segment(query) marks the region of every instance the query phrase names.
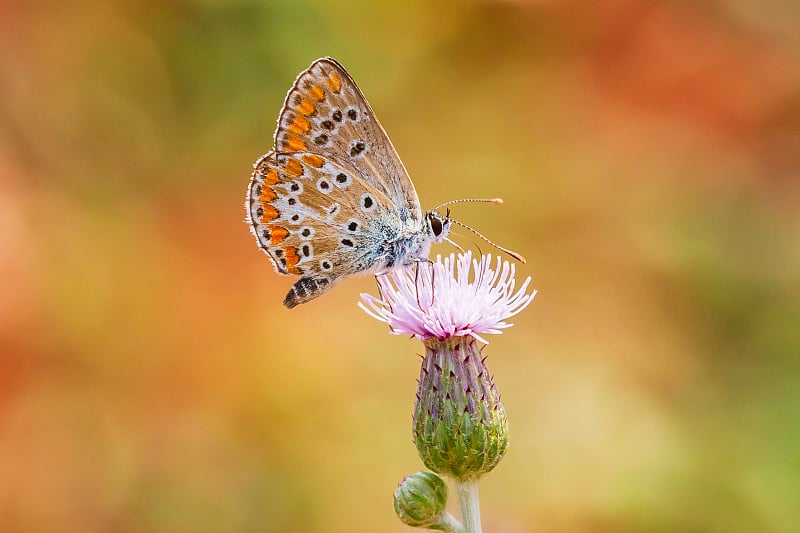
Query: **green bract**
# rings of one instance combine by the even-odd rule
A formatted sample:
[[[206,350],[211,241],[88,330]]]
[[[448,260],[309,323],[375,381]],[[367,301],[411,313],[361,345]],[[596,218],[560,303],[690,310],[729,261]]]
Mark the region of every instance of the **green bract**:
[[[425,340],[426,354],[421,369],[414,415],[413,429],[416,446],[425,465],[435,472],[451,476],[459,481],[473,480],[492,470],[502,458],[508,447],[508,431],[507,418],[498,393],[475,340],[470,337],[454,337],[446,340],[430,339]]]

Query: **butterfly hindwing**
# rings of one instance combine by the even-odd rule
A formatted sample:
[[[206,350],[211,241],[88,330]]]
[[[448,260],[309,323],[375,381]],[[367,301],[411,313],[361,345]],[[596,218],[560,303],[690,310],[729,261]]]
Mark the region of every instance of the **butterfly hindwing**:
[[[301,304],[304,296],[316,297],[332,287],[340,278],[354,273],[368,271],[377,264],[387,226],[391,226],[394,216],[391,204],[384,194],[361,177],[356,169],[308,152],[277,155],[271,151],[256,163],[248,193],[248,222],[260,246],[270,258],[277,273],[302,276],[302,282],[293,289]]]

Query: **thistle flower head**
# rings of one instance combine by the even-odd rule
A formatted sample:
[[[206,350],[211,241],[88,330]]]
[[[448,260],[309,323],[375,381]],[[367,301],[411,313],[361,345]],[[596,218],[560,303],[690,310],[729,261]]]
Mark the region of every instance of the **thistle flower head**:
[[[533,300],[536,290],[529,292],[530,276],[516,290],[515,265],[497,258],[494,269],[491,254],[474,259],[470,251],[456,256],[452,254],[443,259],[440,255],[433,263],[421,262],[414,266],[398,269],[377,279],[382,299],[364,293],[359,306],[371,316],[388,324],[395,335],[409,335],[425,340],[432,338],[443,340],[453,337],[470,336],[484,343],[483,334],[500,334],[502,329],[512,326],[506,320],[520,312]]]
[[[508,429],[506,413],[477,341],[486,343],[482,335],[499,333],[512,325],[505,321],[526,307],[534,298],[536,290],[529,291],[530,277],[516,289],[515,268],[509,262],[487,256],[476,259],[468,252],[458,256],[438,257],[436,262],[420,262],[414,267],[398,269],[378,279],[381,299],[363,293],[360,308],[375,318],[388,324],[394,334],[406,334],[422,339],[426,348],[418,382],[413,421],[413,435],[420,456],[426,466],[434,472],[450,476],[460,481],[471,481],[492,470],[503,457],[508,447]]]

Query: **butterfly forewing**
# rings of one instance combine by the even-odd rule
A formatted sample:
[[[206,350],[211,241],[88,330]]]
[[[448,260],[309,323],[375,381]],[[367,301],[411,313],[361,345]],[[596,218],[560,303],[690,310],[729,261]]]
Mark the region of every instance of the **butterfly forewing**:
[[[323,58],[316,61],[305,71],[300,74],[288,94],[279,118],[274,140],[277,152],[312,152],[341,163],[349,163],[357,169],[364,180],[386,195],[396,209],[398,217],[402,220],[421,220],[422,214],[418,198],[413,185],[400,159],[366,99],[354,81],[340,64],[331,58]]]

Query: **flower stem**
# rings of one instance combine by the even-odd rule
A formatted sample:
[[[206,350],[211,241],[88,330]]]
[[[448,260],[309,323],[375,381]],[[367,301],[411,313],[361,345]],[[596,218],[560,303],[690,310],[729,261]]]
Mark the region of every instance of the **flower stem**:
[[[480,517],[480,511],[477,484],[475,481],[457,481],[456,484],[464,529],[464,533],[482,533]]]
[[[464,528],[460,522],[448,512],[444,512],[441,517],[441,522],[439,526],[431,529],[437,529],[449,533],[464,533]]]

